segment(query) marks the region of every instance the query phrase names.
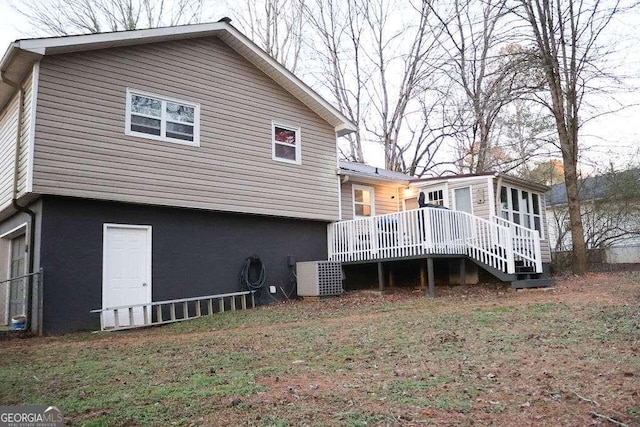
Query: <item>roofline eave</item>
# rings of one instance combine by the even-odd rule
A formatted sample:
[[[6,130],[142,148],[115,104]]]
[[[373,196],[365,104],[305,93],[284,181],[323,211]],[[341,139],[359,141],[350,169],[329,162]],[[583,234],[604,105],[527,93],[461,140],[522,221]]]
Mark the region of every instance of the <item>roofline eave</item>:
[[[259,69],[277,82],[283,88],[334,127],[336,136],[343,136],[357,131],[357,126],[342,113],[281,64],[271,57],[246,36],[226,21],[219,22],[114,32],[18,40],[11,44],[0,61],[0,70],[7,71],[14,62],[15,58],[23,52],[31,55],[40,56],[120,47],[150,43],[213,36],[217,36],[224,42]],[[229,37],[241,44],[244,48],[242,53],[228,43]],[[280,81],[275,77],[281,77]]]

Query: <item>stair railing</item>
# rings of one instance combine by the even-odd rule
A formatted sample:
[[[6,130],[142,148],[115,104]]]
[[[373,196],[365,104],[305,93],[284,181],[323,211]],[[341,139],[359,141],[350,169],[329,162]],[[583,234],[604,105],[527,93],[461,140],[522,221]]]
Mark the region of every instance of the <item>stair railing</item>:
[[[509,229],[511,244],[513,248],[513,253],[515,260],[520,261],[526,266],[534,268],[537,273],[543,272],[540,237],[539,231],[530,229],[497,216],[492,216],[492,221]]]

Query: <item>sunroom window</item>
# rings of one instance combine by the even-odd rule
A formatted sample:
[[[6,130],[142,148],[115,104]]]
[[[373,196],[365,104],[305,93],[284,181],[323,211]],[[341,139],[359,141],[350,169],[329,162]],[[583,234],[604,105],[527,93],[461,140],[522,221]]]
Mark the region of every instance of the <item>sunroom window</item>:
[[[199,104],[169,98],[158,95],[131,90],[127,90],[127,97],[126,134],[141,137],[190,145],[199,145],[199,117],[200,109]]]
[[[538,230],[542,237],[542,227],[540,195],[532,192],[510,187],[502,186],[500,191],[501,211],[502,218],[523,226],[530,229]]]
[[[444,198],[443,191],[441,188],[440,190],[436,190],[427,192],[427,197],[429,205],[430,204],[443,206],[445,204],[444,202]]]

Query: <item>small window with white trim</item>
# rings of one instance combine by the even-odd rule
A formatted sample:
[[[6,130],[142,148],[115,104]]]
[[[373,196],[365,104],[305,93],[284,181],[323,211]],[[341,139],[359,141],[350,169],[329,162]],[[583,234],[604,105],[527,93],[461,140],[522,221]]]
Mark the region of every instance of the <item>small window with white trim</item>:
[[[126,118],[126,125],[125,134],[146,138],[195,146],[199,146],[199,122],[200,108],[199,104],[170,98],[158,95],[127,89]]]
[[[374,189],[371,187],[353,185],[353,201],[354,217],[369,217],[375,215],[375,202]]]
[[[301,143],[300,128],[282,124],[276,122],[272,122],[272,159],[274,160],[298,164],[301,164]]]
[[[444,197],[443,193],[444,193],[442,189],[438,189],[440,190],[436,190],[427,192],[427,199],[429,204],[438,205],[442,206],[445,204]]]

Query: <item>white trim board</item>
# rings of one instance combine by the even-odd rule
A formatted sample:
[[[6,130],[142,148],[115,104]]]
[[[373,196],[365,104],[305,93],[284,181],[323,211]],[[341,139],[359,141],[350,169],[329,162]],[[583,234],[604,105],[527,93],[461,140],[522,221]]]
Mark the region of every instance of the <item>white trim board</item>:
[[[33,66],[31,92],[31,118],[28,144],[29,142],[28,151],[26,187],[26,193],[30,193],[33,192],[33,184],[35,148],[35,139],[37,102],[37,98],[39,83],[40,62],[36,61]]]
[[[23,234],[23,228],[24,230],[24,234],[26,234],[28,226],[29,225],[25,222],[4,233],[0,235],[0,238],[7,239],[12,239],[17,236]]]

